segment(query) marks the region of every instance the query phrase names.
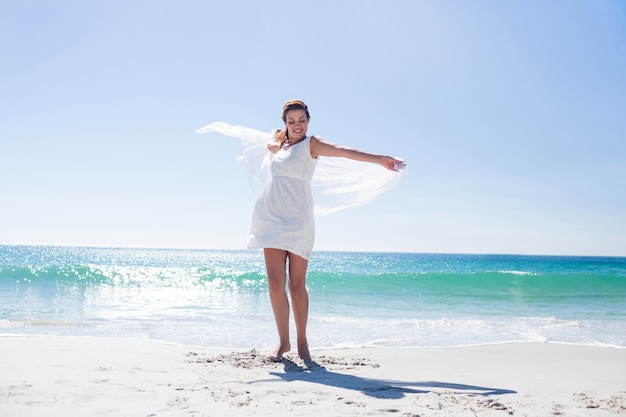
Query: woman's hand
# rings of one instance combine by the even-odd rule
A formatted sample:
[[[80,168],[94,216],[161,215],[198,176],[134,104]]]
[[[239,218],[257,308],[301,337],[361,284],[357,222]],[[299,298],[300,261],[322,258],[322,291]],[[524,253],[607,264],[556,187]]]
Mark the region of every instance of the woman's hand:
[[[271,142],[270,142],[266,145],[268,150],[272,153],[275,154],[281,149],[281,145],[279,141],[273,141]]]
[[[406,166],[405,162],[399,159],[390,157],[388,156],[382,156],[380,162],[381,165],[390,170],[398,172],[400,170],[405,168]]]

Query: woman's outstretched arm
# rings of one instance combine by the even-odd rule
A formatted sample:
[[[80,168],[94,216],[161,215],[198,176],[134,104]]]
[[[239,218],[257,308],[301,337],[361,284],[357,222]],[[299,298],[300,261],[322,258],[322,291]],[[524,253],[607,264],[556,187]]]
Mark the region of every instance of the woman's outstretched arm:
[[[390,170],[397,171],[405,166],[404,162],[395,158],[383,155],[372,154],[355,149],[327,142],[320,138],[314,136],[311,139],[311,154],[313,158],[317,158],[319,156],[338,157],[342,157],[358,161],[374,163],[378,163]]]

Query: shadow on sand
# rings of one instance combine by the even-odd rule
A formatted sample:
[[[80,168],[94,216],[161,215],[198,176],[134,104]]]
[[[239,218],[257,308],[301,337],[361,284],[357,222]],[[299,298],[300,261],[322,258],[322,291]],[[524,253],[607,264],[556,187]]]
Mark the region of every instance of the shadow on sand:
[[[283,358],[284,372],[269,372],[273,376],[278,377],[287,382],[298,381],[303,381],[351,390],[359,391],[366,395],[377,398],[396,399],[402,398],[407,394],[426,394],[436,388],[449,390],[455,393],[461,393],[486,396],[508,394],[513,394],[517,391],[505,389],[484,387],[454,383],[433,381],[404,381],[386,380],[366,378],[348,374],[329,371],[325,368],[313,361],[306,361],[305,366],[301,366],[288,359]],[[263,380],[266,382],[271,380]]]

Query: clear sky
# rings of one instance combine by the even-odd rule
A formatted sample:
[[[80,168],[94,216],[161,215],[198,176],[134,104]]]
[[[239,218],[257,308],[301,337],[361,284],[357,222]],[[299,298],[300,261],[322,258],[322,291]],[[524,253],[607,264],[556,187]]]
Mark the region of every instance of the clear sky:
[[[237,157],[243,148],[237,140],[214,134],[195,134],[194,130],[216,120],[268,131],[281,126],[280,113],[284,101],[299,97],[308,103],[312,116],[309,132],[328,140],[367,151],[405,157],[410,171],[401,185],[368,205],[318,218],[316,250],[603,255],[626,255],[626,3],[621,0],[488,1],[348,0],[293,1],[129,0],[88,1],[0,0],[0,244],[33,244],[244,249],[254,198]]]

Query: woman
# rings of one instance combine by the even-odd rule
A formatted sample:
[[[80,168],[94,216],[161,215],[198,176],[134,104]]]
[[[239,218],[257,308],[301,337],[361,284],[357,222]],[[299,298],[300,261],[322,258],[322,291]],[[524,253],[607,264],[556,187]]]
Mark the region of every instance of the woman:
[[[299,356],[304,360],[310,360],[306,331],[308,316],[308,294],[305,284],[308,262],[313,247],[315,231],[314,224],[313,200],[310,184],[318,157],[343,157],[358,161],[378,163],[390,170],[397,171],[404,166],[404,162],[388,156],[371,154],[327,142],[315,136],[306,136],[310,117],[306,104],[299,100],[291,100],[283,106],[282,117],[286,130],[277,132],[274,141],[266,145],[273,156],[270,163],[271,177],[258,199],[253,211],[251,231],[248,240],[248,248],[253,249],[263,248],[268,280],[270,298],[279,336],[279,344],[270,357],[278,362],[291,348],[289,334],[289,302],[285,289],[288,274],[288,284],[297,332],[297,347]]]

